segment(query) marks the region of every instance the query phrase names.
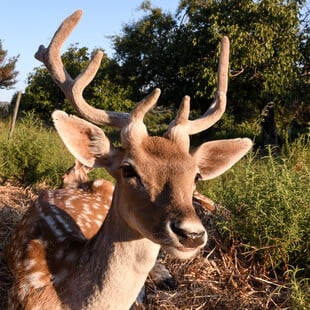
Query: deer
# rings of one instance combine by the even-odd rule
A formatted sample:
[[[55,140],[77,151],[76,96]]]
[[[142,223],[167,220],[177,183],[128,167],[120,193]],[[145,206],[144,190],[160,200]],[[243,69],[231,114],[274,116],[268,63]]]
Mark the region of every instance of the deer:
[[[63,142],[73,155],[84,165],[91,168],[102,167],[116,180],[111,203],[105,220],[100,225],[95,210],[105,207],[99,199],[96,203],[85,190],[74,189],[63,189],[43,190],[27,211],[13,234],[6,251],[7,262],[13,275],[13,284],[9,294],[9,309],[129,309],[134,302],[157,258],[160,249],[179,259],[189,259],[200,253],[207,241],[207,233],[193,207],[192,198],[197,182],[212,179],[224,173],[248,153],[252,146],[252,141],[247,138],[220,140],[205,142],[191,149],[189,137],[209,128],[219,120],[225,111],[227,98],[229,55],[229,39],[225,36],[221,39],[216,93],[212,104],[201,117],[189,121],[190,97],[184,95],[175,118],[171,122],[163,136],[149,136],[144,120],[145,115],[156,103],[160,95],[160,89],[156,88],[138,103],[130,113],[103,110],[92,107],[83,97],[83,90],[96,75],[103,54],[100,50],[94,55],[85,69],[73,80],[62,63],[60,53],[62,45],[80,20],[83,11],[78,10],[64,20],[54,35],[48,47],[40,46],[35,57],[44,64],[80,117],[57,110],[52,113],[54,125]],[[102,125],[120,128],[120,146],[115,146],[100,127]],[[91,237],[83,234],[94,221],[94,216],[98,221],[97,232]],[[75,199],[84,205],[76,212],[69,212]]]
[[[89,183],[90,179],[88,175],[91,172],[92,168],[84,165],[76,159],[75,158],[74,164],[68,168],[62,176],[61,179],[61,183],[59,187],[60,188],[68,189],[70,188],[75,189],[73,188],[85,187],[89,189],[92,189],[92,184]],[[112,182],[109,182],[112,189],[112,186],[114,190],[114,186]]]

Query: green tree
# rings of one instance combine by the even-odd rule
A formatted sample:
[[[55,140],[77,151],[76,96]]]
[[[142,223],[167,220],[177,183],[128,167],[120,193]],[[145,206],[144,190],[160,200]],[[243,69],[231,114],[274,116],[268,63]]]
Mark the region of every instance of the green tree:
[[[303,131],[307,128],[309,128],[310,122],[310,106],[309,102],[310,94],[310,1],[308,1],[308,6],[305,6],[303,13],[301,17],[301,22],[300,39],[299,50],[302,56],[299,65],[300,68],[299,77],[296,81],[294,88],[296,96],[295,105],[294,103],[293,109],[295,112],[293,116],[293,121],[292,125],[293,129],[301,130]]]
[[[128,83],[134,81],[141,91],[157,86],[164,88],[163,96],[166,103],[178,102],[185,93],[191,95],[194,108],[203,112],[214,94],[216,82],[215,74],[217,67],[219,42],[223,35],[229,35],[231,42],[231,73],[228,110],[237,123],[250,118],[261,118],[263,144],[277,144],[276,115],[282,120],[290,113],[295,94],[293,86],[300,69],[298,65],[301,55],[298,49],[300,39],[298,14],[304,1],[244,0],[181,0],[176,17],[163,13],[159,8],[152,8],[148,0],[140,6],[148,13],[139,21],[124,27],[123,36],[119,36],[114,39],[115,48],[125,76],[130,77]]]
[[[56,109],[60,109],[70,113],[74,113],[73,109],[63,93],[53,80],[46,68],[41,66],[34,69],[34,72],[28,76],[28,85],[22,98],[22,111],[34,111],[41,119],[50,120],[51,113]],[[110,72],[113,72],[113,77],[117,80],[118,65],[113,61],[109,60],[106,54],[102,61],[101,66],[95,78],[85,90],[83,94],[88,103],[98,108],[107,109],[119,109],[128,108],[132,105],[131,101],[124,99],[129,97],[129,91],[110,81]],[[62,60],[65,67],[69,74],[74,78],[87,66],[91,58],[91,54],[86,47],[80,48],[76,44],[70,46],[66,52],[62,56]]]
[[[171,45],[175,40],[174,38],[176,26],[176,22],[170,13],[164,13],[160,8],[152,7],[149,1],[144,1],[139,8],[147,14],[140,20],[131,24],[126,24],[122,30],[122,35],[114,36],[113,41],[116,61],[121,64],[121,70],[123,78],[122,83],[125,85],[130,85],[134,92],[134,100],[138,100],[155,87],[160,87],[167,95],[170,87],[175,88],[178,82],[178,74],[175,70],[178,60],[176,56],[176,51],[170,51]]]
[[[18,71],[15,70],[16,63],[18,59],[19,56],[12,57],[8,58],[7,55],[8,54],[7,50],[4,50],[2,45],[2,41],[0,39],[0,89],[7,89],[14,85],[17,81],[16,80],[16,76],[18,75]]]
[[[206,0],[202,1],[196,0],[182,0],[180,7],[180,13],[185,14],[188,19],[187,23],[190,30],[188,36],[192,42],[193,49],[196,50],[193,62],[197,64],[192,73],[196,75],[196,81],[200,81],[202,85],[208,85],[202,81],[211,79],[208,67],[209,60],[204,60],[199,46],[212,46],[224,35],[228,35],[231,41],[231,74],[229,96],[229,107],[236,121],[241,121],[247,118],[261,116],[262,143],[277,145],[278,141],[275,113],[283,118],[289,114],[294,95],[292,86],[297,78],[299,69],[296,65],[301,57],[298,49],[299,37],[299,25],[298,14],[300,9],[299,1],[262,0],[258,1],[248,0],[226,0],[220,1]],[[203,95],[205,90],[197,88]]]

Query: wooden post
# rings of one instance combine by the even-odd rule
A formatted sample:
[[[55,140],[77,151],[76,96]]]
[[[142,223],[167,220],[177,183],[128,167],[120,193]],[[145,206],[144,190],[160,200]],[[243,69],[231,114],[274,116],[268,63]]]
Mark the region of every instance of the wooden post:
[[[21,91],[19,91],[17,97],[15,106],[14,110],[13,117],[10,130],[9,137],[8,139],[10,140],[12,136],[15,126],[17,115],[20,103],[21,97]]]

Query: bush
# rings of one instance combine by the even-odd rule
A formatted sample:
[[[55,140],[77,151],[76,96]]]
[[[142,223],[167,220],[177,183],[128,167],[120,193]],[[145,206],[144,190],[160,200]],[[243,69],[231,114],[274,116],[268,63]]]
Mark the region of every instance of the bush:
[[[309,240],[310,232],[310,212],[309,203],[310,199],[309,182],[310,171],[309,167],[310,163],[309,140],[304,135],[291,145],[286,145],[284,151],[285,156],[280,157],[273,154],[272,149],[269,149],[269,155],[263,158],[251,154],[245,159],[240,162],[232,169],[221,177],[201,186],[202,191],[231,211],[230,223],[222,223],[221,225],[230,231],[231,237],[241,243],[241,250],[244,258],[252,262],[259,262],[261,268],[282,274],[291,266],[295,268],[303,268],[306,273],[310,274],[310,244]]]
[[[8,141],[8,131],[1,134],[1,140],[0,156],[1,160],[0,175],[3,180],[12,179],[18,180],[24,185],[29,185],[38,183],[43,181],[50,185],[54,185],[59,183],[60,177],[63,173],[72,163],[68,151],[64,148],[60,139],[54,130],[48,128],[44,128],[43,124],[32,114],[27,114],[22,120],[18,122],[14,131],[12,138]]]

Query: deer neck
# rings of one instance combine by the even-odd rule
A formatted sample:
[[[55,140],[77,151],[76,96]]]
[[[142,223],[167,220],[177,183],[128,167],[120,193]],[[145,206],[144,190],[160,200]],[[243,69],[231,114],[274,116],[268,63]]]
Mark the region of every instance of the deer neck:
[[[79,273],[74,276],[75,280],[68,283],[74,283],[79,285],[78,289],[84,297],[86,296],[83,301],[78,301],[77,308],[82,309],[129,309],[136,299],[140,291],[143,286],[149,272],[154,265],[159,252],[160,246],[143,237],[137,232],[128,226],[119,213],[118,209],[117,201],[113,201],[112,205],[105,221],[97,235],[86,244],[86,248],[81,257],[80,264]],[[113,197],[117,197],[116,193]]]

